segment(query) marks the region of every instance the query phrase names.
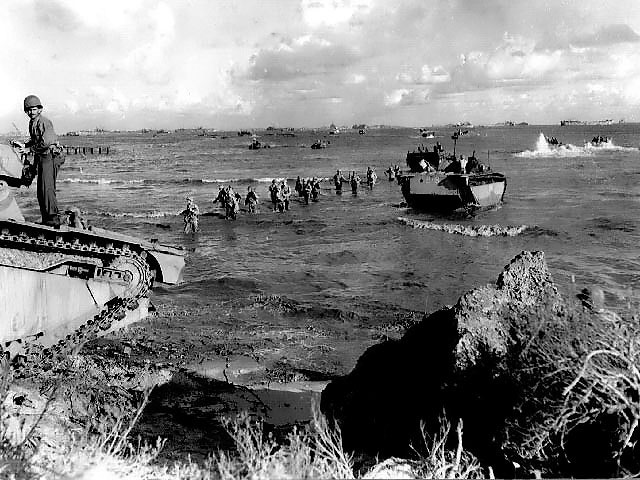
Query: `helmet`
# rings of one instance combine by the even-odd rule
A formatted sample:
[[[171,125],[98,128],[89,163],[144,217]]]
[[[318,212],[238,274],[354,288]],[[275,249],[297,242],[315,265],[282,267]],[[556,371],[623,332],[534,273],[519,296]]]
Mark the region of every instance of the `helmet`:
[[[43,108],[40,99],[36,96],[34,95],[30,95],[24,98],[24,110],[26,110],[33,107]]]

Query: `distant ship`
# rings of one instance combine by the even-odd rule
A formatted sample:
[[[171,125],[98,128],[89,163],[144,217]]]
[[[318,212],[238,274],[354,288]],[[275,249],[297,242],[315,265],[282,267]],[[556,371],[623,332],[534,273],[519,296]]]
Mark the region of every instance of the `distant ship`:
[[[604,120],[591,121],[569,120],[564,120],[560,121],[560,126],[579,125],[611,125],[615,122],[609,118]]]

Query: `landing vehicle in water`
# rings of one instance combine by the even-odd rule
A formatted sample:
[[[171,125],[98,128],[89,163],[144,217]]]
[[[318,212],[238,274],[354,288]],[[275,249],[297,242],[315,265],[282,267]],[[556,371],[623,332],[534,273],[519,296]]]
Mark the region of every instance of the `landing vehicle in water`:
[[[398,176],[398,182],[408,205],[416,209],[432,211],[448,212],[460,209],[470,210],[483,209],[496,206],[502,202],[506,188],[506,178],[503,174],[491,172],[488,166],[481,164],[474,156],[470,157],[466,165],[461,166],[455,155],[447,156],[444,152],[434,149],[434,151],[421,151],[407,152],[406,160],[409,171]]]
[[[310,148],[313,149],[322,149],[327,148],[328,145],[326,141],[321,141],[319,139],[312,143]]]

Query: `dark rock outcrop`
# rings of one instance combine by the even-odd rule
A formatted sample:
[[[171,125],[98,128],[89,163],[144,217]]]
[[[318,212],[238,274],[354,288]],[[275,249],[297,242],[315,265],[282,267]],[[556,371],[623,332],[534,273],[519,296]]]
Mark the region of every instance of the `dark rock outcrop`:
[[[321,410],[341,426],[345,448],[383,456],[406,456],[411,454],[411,446],[419,448],[423,443],[420,428],[421,421],[426,432],[437,433],[441,416],[444,412],[453,425],[457,419],[463,419],[465,448],[493,467],[498,475],[507,476],[515,473],[501,450],[505,434],[505,424],[514,414],[519,393],[511,374],[511,362],[537,332],[532,318],[544,317],[553,319],[564,309],[563,300],[554,285],[542,252],[522,252],[505,267],[496,284],[475,289],[463,295],[454,307],[441,309],[425,317],[420,323],[409,329],[401,339],[373,346],[364,353],[351,373],[330,383],[322,393]]]

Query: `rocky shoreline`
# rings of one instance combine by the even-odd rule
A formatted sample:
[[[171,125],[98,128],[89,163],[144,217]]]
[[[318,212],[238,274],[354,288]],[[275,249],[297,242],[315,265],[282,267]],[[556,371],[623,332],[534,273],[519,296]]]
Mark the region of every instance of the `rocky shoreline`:
[[[635,462],[634,429],[628,429],[627,444],[621,444],[619,432],[624,429],[624,411],[586,417],[578,429],[569,418],[564,424],[553,419],[562,417],[572,392],[566,393],[592,347],[594,332],[606,331],[621,318],[588,301],[596,296],[585,293],[582,303],[560,296],[541,252],[522,252],[507,265],[495,284],[480,287],[462,295],[456,305],[425,315],[409,312],[386,319],[384,312],[368,317],[298,304],[279,297],[258,296],[247,299],[233,299],[187,312],[163,301],[162,293],[155,301],[158,316],[124,331],[90,342],[56,369],[28,379],[13,379],[5,392],[3,417],[5,437],[15,444],[28,437],[44,457],[62,448],[65,441],[129,424],[128,438],[153,443],[159,435],[166,440],[156,462],[204,461],[212,451],[234,451],[234,445],[222,421],[243,411],[264,420],[265,428],[278,439],[284,439],[294,426],[309,424],[313,404],[321,404],[322,413],[341,427],[345,450],[356,453],[356,465],[361,473],[375,464],[375,459],[409,458],[425,432],[438,433],[444,417],[453,425],[464,425],[464,448],[500,477],[544,475],[557,476],[609,476],[624,472],[622,458],[631,466]],[[316,321],[308,321],[311,308]]]

